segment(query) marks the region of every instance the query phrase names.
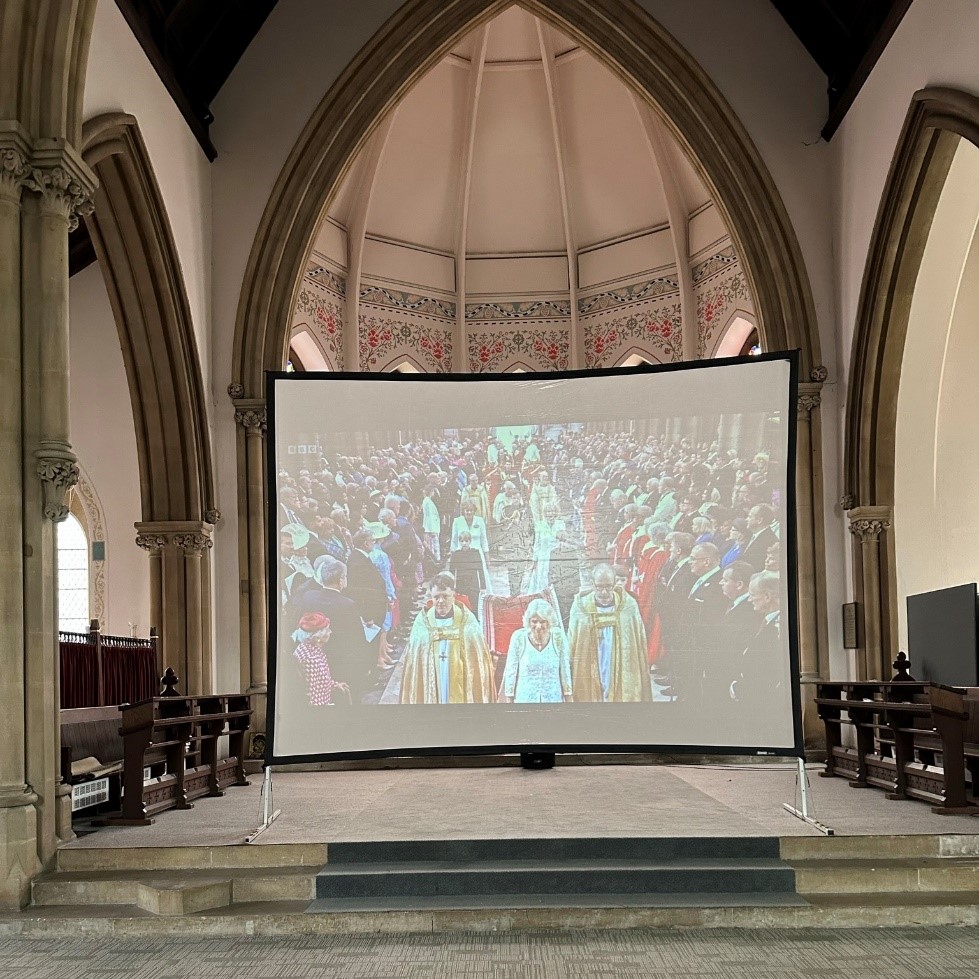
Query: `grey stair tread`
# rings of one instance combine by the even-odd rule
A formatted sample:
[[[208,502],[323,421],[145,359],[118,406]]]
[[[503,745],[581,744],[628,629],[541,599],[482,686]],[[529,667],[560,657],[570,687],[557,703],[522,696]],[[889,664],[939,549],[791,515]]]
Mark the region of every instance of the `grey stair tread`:
[[[677,857],[778,858],[780,850],[778,837],[756,836],[712,839],[707,837],[574,837],[436,840],[396,840],[365,842],[337,842],[328,845],[328,859],[331,864],[377,861],[395,862],[442,859],[495,859],[526,860],[574,858],[579,853],[588,858],[631,859],[640,856],[647,858],[660,856]]]
[[[388,911],[515,910],[545,908],[604,908],[767,907],[805,906],[810,903],[795,893],[765,893],[736,894],[716,893],[630,894],[601,894],[493,895],[381,897],[375,898],[319,898],[310,903],[305,913],[383,912]]]
[[[502,873],[535,874],[543,872],[614,872],[657,871],[670,872],[685,871],[698,872],[721,871],[789,871],[793,868],[786,862],[776,858],[678,858],[674,860],[665,859],[628,861],[596,859],[543,860],[537,861],[519,860],[423,861],[384,863],[355,863],[327,864],[317,874],[322,877],[333,877],[371,875],[398,875],[418,873]]]

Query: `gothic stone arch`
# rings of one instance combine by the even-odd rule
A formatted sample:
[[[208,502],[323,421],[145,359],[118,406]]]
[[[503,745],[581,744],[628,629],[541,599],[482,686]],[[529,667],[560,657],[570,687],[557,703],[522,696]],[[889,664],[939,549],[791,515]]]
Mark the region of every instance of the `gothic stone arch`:
[[[517,0],[520,5],[585,46],[662,115],[695,164],[721,211],[744,267],[766,349],[801,349],[802,374],[818,389],[826,374],[821,362],[816,319],[808,279],[797,240],[775,185],[751,139],[714,84],[683,47],[632,0]],[[512,4],[513,0],[407,0],[348,66],[314,112],[279,175],[253,243],[239,303],[229,391],[240,417],[264,410],[264,371],[281,370],[287,351],[292,312],[316,227],[358,149],[409,88],[463,36]],[[252,690],[265,688],[264,475],[252,470],[263,458],[239,433],[240,539],[242,578],[251,582],[241,620],[249,623],[243,651],[249,662]],[[823,534],[813,515],[821,512],[822,489],[817,412],[812,418],[813,456],[800,455],[798,482],[802,512],[799,540],[801,590],[817,594],[815,607],[803,603],[801,625],[803,678],[815,679],[828,662],[823,589]],[[800,418],[808,433],[814,394]],[[248,432],[264,430],[263,422]]]
[[[143,521],[137,525],[137,543],[149,552],[151,564],[151,624],[159,630],[165,664],[175,667],[188,694],[208,692],[211,682],[209,551],[216,512],[202,375],[188,300],[165,206],[135,118],[114,112],[85,122],[83,156],[100,180],[93,213],[86,219],[116,321],[129,384],[136,435]]]
[[[846,412],[843,509],[847,511],[853,546],[855,597],[862,611],[862,655],[857,658],[861,677],[887,677],[897,637],[897,603],[895,541],[890,530],[893,520],[897,411],[897,397],[913,294],[938,202],[960,138],[979,146],[979,98],[961,91],[929,87],[914,94],[893,158],[875,224],[863,278],[852,347]]]

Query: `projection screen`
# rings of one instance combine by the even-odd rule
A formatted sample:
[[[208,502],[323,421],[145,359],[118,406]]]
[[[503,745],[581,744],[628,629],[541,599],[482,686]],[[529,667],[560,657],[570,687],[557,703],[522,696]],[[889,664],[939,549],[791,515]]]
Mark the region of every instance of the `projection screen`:
[[[270,701],[267,748],[268,763],[371,756],[530,751],[697,751],[799,755],[801,751],[796,622],[794,478],[796,355],[790,353],[692,364],[538,375],[269,374],[268,383]]]

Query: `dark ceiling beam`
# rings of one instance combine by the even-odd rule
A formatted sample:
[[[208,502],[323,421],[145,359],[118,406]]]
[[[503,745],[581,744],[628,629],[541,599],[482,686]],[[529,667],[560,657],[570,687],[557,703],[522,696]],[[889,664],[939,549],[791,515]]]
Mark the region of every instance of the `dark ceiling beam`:
[[[835,102],[831,107],[829,117],[821,133],[823,139],[829,141],[836,132],[896,30],[911,5],[912,0],[894,0],[885,20],[874,36]]]
[[[278,0],[116,0],[117,5],[209,160],[216,158],[216,150],[209,137],[209,126],[212,120],[210,104],[275,6]]]
[[[911,4],[912,0],[770,0],[827,77],[828,118],[822,132],[823,138],[829,140],[837,129]]]
[[[217,155],[217,151],[210,139],[208,130],[210,114],[206,106],[202,110],[193,106],[163,50],[150,22],[138,0],[116,0],[117,5],[177,107],[209,160],[213,162]]]

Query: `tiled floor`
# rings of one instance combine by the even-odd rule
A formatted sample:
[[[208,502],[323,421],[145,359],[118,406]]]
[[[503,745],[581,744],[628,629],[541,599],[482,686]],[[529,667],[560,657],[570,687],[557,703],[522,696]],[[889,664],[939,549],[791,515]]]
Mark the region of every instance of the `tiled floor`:
[[[783,810],[782,803],[797,799],[795,768],[785,765],[725,766],[570,765],[543,772],[528,772],[516,767],[283,773],[274,776],[274,804],[283,814],[258,841],[268,843],[398,839],[573,836],[810,835],[815,831]],[[78,840],[72,846],[157,846],[238,844],[260,823],[259,775],[248,788],[230,788],[223,799],[199,799],[193,810],[163,812],[152,827],[108,828]],[[936,833],[971,834],[979,832],[979,817],[934,815],[924,802],[887,800],[880,790],[852,790],[843,779],[820,779],[814,768],[809,775],[815,815],[842,835]]]
[[[0,979],[79,979],[119,977],[130,979],[366,979],[614,979],[775,979],[930,979],[975,977],[979,951],[979,929],[927,928],[903,930],[801,931],[595,932],[328,937],[308,936],[284,939],[224,939],[94,940],[0,939]]]

